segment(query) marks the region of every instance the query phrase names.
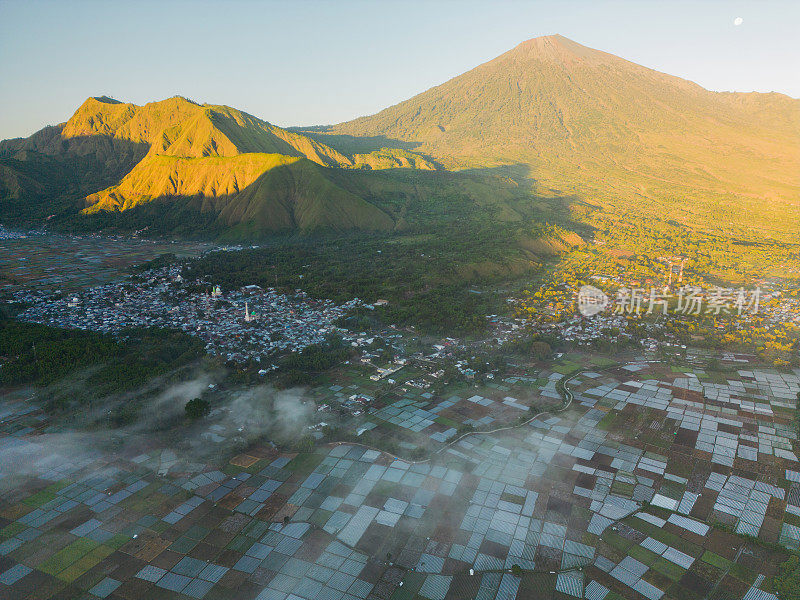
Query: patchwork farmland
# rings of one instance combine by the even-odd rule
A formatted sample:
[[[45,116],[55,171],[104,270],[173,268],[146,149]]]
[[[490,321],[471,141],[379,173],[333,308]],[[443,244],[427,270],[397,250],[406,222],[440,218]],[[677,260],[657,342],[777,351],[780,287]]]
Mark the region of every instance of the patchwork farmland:
[[[332,599],[594,598],[774,598],[765,588],[784,549],[800,546],[800,466],[792,448],[797,438],[791,423],[800,377],[761,369],[732,371],[724,381],[701,370],[668,369],[642,360],[600,370],[586,368],[568,380],[573,402],[565,412],[551,411],[519,425],[533,396],[558,403],[556,383],[566,376],[555,371],[501,382],[481,394],[457,394],[442,398],[420,391],[401,394],[367,411],[362,422],[428,438],[437,450],[419,463],[353,443],[320,446],[311,453],[288,454],[260,445],[212,464],[190,462],[168,447],[155,445],[109,457],[65,453],[57,443],[57,428],[19,394],[2,402],[2,451],[27,457],[34,471],[20,474],[11,463],[2,466],[0,509],[0,585],[14,598],[41,598],[83,594],[89,598],[227,598],[233,591],[263,600]],[[441,425],[442,414],[454,425],[516,425],[501,431],[454,436],[456,427]],[[313,390],[314,395],[348,394],[346,385]]]

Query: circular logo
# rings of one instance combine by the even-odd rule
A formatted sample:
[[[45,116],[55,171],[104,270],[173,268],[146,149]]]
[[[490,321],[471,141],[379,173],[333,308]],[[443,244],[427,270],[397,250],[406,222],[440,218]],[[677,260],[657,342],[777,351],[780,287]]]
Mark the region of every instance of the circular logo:
[[[599,313],[607,307],[609,302],[608,296],[601,290],[591,285],[583,285],[578,292],[578,310],[583,316],[590,317]]]

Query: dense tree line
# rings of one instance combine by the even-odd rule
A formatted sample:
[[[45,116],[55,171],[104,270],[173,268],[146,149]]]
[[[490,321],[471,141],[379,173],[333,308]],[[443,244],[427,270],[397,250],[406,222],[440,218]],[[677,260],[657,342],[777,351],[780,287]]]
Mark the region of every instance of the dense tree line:
[[[330,335],[322,342],[308,346],[299,352],[291,353],[283,357],[279,362],[278,384],[284,386],[301,385],[309,383],[313,380],[315,374],[325,371],[346,360],[350,354],[350,348],[338,335]]]
[[[75,370],[95,364],[117,355],[123,350],[122,346],[110,336],[87,331],[61,329],[4,319],[0,321],[0,384],[9,385],[30,383],[47,384]]]
[[[477,331],[486,327],[485,315],[507,310],[499,296],[485,291],[487,286],[529,273],[530,263],[520,259],[513,247],[499,240],[496,231],[474,230],[436,236],[425,235],[332,237],[279,240],[264,247],[234,252],[213,252],[185,265],[184,276],[188,279],[203,277],[227,290],[251,284],[291,291],[301,289],[315,297],[342,301],[357,297],[367,302],[385,299],[389,304],[375,312],[384,322],[414,325],[424,330],[437,333]]]
[[[772,581],[772,588],[774,592],[779,598],[787,600],[800,600],[800,557],[793,553],[788,560],[778,566],[778,572]]]
[[[20,385],[25,384],[48,385],[77,371],[94,367],[88,381],[95,392],[111,392],[135,387],[158,375],[197,359],[205,354],[202,341],[180,331],[163,329],[127,329],[119,337],[88,331],[56,328],[43,325],[20,322],[8,318],[0,320],[0,385]]]

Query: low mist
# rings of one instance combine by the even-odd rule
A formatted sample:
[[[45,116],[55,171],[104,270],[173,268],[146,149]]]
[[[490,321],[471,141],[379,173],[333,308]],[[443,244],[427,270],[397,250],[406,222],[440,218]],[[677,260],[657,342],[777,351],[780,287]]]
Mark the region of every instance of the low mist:
[[[165,452],[176,457],[171,472],[190,472],[201,470],[205,464],[223,465],[233,455],[256,443],[275,446],[290,446],[306,433],[315,413],[314,402],[307,399],[305,389],[277,390],[269,385],[223,388],[224,372],[200,372],[191,374],[181,381],[151,381],[136,391],[92,401],[87,407],[75,402],[66,414],[49,416],[53,424],[66,423],[62,431],[18,437],[0,438],[0,487],[7,487],[14,475],[45,475],[71,471],[101,458],[111,463],[117,458],[130,459],[144,455],[155,456]],[[211,404],[208,416],[193,420],[186,416],[185,404],[195,398],[202,398]],[[120,414],[126,415],[124,424],[120,424]]]

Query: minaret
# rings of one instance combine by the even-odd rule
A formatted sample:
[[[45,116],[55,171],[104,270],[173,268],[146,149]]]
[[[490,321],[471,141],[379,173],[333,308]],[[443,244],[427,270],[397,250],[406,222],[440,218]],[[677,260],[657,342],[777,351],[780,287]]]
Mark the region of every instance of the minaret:
[[[245,302],[244,305],[244,318],[245,322],[249,323],[254,320],[254,318],[252,314],[250,314],[250,307],[249,303]]]

